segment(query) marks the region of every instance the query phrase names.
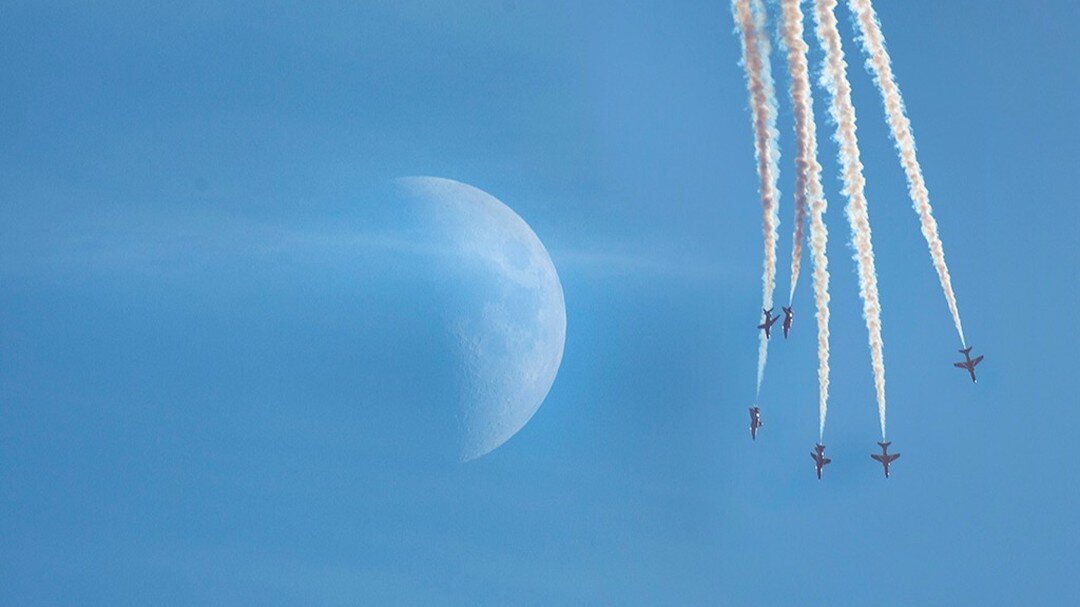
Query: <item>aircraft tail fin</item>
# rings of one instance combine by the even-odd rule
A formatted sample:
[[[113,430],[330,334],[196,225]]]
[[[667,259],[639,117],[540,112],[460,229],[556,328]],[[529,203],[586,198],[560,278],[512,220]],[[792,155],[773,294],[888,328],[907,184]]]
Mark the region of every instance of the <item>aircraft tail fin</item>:
[[[969,354],[972,349],[972,346],[970,346],[964,349],[960,349],[959,352],[963,354]]]
[[[891,441],[887,442],[878,442],[877,444],[884,449],[886,449],[891,445]]]

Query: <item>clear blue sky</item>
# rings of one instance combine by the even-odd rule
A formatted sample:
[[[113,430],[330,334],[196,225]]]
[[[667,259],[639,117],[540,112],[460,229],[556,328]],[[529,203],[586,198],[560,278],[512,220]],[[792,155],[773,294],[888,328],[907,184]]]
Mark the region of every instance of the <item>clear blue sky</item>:
[[[859,122],[884,310],[890,437],[903,456],[886,482],[870,457],[878,432],[866,341],[838,188],[835,144],[822,140],[832,239],[833,384],[827,442],[834,463],[818,483],[807,453],[817,437],[816,374],[808,274],[796,297],[797,325],[790,341],[774,341],[762,396],[766,427],[751,444],[746,409],[753,399],[761,262],[760,214],[746,91],[728,2],[244,2],[0,3],[0,602],[7,605],[760,605],[1068,604],[1080,602],[1077,342],[1078,74],[1080,5],[880,0],[876,2],[915,130],[970,343],[987,356],[975,387],[953,366],[958,346],[850,20],[840,11]],[[385,209],[384,186],[394,177],[417,174],[452,178],[487,190],[523,215],[547,246],[560,272],[569,312],[565,358],[549,397],[530,423],[503,447],[468,465],[413,456],[426,437],[405,424],[438,403],[450,372],[433,313],[440,303],[424,270],[361,244]],[[782,258],[790,251],[793,140],[790,105],[782,98]],[[820,133],[828,135],[821,90],[815,91]]]

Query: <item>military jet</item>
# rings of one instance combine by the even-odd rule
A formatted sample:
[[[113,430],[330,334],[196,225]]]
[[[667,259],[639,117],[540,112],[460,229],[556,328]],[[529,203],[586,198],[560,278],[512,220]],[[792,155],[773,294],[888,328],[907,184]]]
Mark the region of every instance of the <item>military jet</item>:
[[[892,461],[894,461],[900,457],[900,453],[890,454],[886,451],[891,443],[892,442],[878,442],[877,444],[882,448],[882,454],[870,454],[871,458],[883,464],[885,478],[889,478],[889,466]]]
[[[970,357],[970,353],[973,347],[969,347],[959,350],[959,352],[965,355],[965,361],[954,363],[954,366],[965,369],[969,372],[972,382],[976,383],[975,367],[983,360],[984,356],[980,355],[973,359]]]
[[[793,311],[791,307],[785,307],[781,306],[785,317],[782,326],[785,339],[787,338],[793,323]]]
[[[752,440],[756,440],[756,435],[758,428],[762,427],[763,423],[761,420],[759,407],[754,406],[749,409],[751,420],[750,425],[750,429]]]
[[[814,451],[809,455],[814,459],[816,468],[817,477],[820,481],[822,477],[822,470],[824,466],[831,463],[831,459],[825,457],[824,452],[825,446],[821,444],[816,444]]]
[[[771,326],[779,319],[779,315],[771,318],[772,307],[766,311],[763,307],[764,318],[764,322],[756,327],[764,330],[767,339],[771,338]]]

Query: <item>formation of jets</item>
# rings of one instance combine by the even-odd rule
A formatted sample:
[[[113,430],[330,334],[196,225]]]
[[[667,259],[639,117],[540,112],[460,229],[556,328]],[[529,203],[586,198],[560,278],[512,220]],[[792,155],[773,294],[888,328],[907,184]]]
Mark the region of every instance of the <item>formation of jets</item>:
[[[772,316],[772,308],[767,310],[763,308],[762,310],[764,317],[763,323],[758,325],[758,328],[764,330],[766,339],[771,338],[771,327],[779,320],[780,316]],[[793,322],[793,311],[792,307],[788,307],[782,306],[784,317],[782,325],[783,333],[786,340],[791,329]]]
[[[983,354],[972,358],[970,354],[973,347],[969,347],[959,350],[965,357],[965,361],[953,363],[956,367],[967,370],[973,383],[977,383],[975,368],[984,358]],[[881,463],[883,467],[885,478],[889,478],[889,464],[900,457],[899,453],[888,454],[888,448],[892,442],[878,442],[879,447],[883,450],[881,454],[871,454],[871,458]],[[817,478],[821,480],[823,467],[832,462],[824,456],[825,445],[819,443],[815,445],[814,450],[810,455],[814,459]],[[771,338],[771,328],[781,316],[772,316],[772,309],[763,309],[764,321],[756,328],[764,330],[766,339]],[[754,406],[749,409],[751,418],[750,429],[752,440],[756,440],[757,430],[763,426],[760,416],[760,410],[758,406]],[[782,306],[784,317],[782,327],[785,340],[788,336],[793,323],[793,308]]]

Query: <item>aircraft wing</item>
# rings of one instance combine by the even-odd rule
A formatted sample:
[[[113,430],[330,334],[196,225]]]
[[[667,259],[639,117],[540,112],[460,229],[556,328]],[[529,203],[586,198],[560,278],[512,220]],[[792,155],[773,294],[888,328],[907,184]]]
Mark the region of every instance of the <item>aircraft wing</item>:
[[[894,461],[900,457],[899,453],[895,454],[892,454],[888,456],[888,461],[890,462]]]
[[[973,367],[977,365],[983,360],[984,357],[985,356],[981,355],[971,360],[971,366]]]
[[[967,363],[961,362],[956,362],[958,363],[954,363],[954,366],[958,368],[966,369],[968,368]]]
[[[882,462],[884,461],[881,455],[875,454],[870,454],[871,458],[877,461]]]
[[[825,458],[822,462],[823,465],[831,463],[831,459],[829,458]]]

